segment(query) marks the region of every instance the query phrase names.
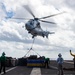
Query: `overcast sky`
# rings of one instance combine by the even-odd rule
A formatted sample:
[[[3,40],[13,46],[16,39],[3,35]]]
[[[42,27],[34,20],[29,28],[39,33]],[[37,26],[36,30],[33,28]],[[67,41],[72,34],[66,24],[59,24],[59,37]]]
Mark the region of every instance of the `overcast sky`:
[[[6,53],[6,56],[17,57],[17,58],[22,57],[26,54],[29,48],[31,48],[33,40],[32,37],[32,35],[28,34],[27,30],[24,28],[22,28],[28,20],[13,20],[5,18],[5,17],[9,17],[26,18],[33,18],[29,12],[25,9],[24,9],[23,5],[28,5],[31,9],[36,17],[42,17],[58,13],[65,11],[66,13],[59,15],[46,19],[45,20],[51,21],[57,23],[54,25],[45,23],[41,23],[42,30],[53,31],[56,33],[52,35],[49,35],[49,38],[44,38],[40,36],[37,36],[35,39],[34,45],[33,46],[33,50],[40,54],[38,55],[45,56],[51,58],[57,58],[59,53],[61,53],[64,59],[72,59],[74,58],[70,55],[69,50],[70,50],[70,48],[75,55],[75,1],[73,0],[17,0],[17,3],[16,0],[0,0],[0,56],[3,51]],[[36,53],[32,51],[27,55],[32,54],[36,54]]]

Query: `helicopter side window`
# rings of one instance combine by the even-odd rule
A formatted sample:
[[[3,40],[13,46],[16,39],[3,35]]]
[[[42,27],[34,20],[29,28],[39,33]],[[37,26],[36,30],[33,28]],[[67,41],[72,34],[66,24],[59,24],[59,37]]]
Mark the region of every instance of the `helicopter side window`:
[[[38,28],[40,28],[40,22],[38,22],[37,25]]]
[[[30,25],[32,25],[32,22],[30,22]]]
[[[37,24],[38,25],[40,25],[39,21]]]

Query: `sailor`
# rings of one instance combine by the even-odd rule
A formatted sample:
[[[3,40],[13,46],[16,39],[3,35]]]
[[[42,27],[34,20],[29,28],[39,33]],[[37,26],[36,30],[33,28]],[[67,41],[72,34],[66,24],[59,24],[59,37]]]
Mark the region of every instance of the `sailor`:
[[[50,62],[49,58],[45,58],[45,67],[48,68],[49,68],[49,62]]]
[[[0,68],[0,74],[1,72],[2,68],[5,75],[6,71],[5,73],[5,67],[6,59],[5,52],[3,52],[1,57],[0,58],[1,65]]]
[[[60,75],[61,72],[61,75],[63,75],[63,69],[62,65],[63,63],[63,59],[61,53],[59,53],[58,56],[57,60],[58,70],[58,74]]]

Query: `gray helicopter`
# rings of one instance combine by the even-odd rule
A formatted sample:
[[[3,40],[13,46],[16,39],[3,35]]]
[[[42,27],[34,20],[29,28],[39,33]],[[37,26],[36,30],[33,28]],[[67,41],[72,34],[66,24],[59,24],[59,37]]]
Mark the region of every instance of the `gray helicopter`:
[[[35,16],[29,7],[30,6],[23,6],[33,17],[33,19],[31,19],[26,23],[24,27],[25,27],[29,34],[30,33],[32,35],[32,39],[33,38],[37,36],[40,36],[45,37],[45,35],[47,39],[49,34],[54,34],[55,32],[44,31],[41,27],[40,25],[40,21],[43,22],[52,24],[56,24],[56,23],[43,20],[44,19],[58,15],[63,13],[63,12],[56,14],[44,17],[39,18],[35,17]],[[13,18],[16,19],[26,19],[24,18]]]
[[[33,36],[31,37],[34,38],[36,36],[40,36],[45,37],[46,35],[47,39],[49,34],[54,34],[54,32],[45,31],[41,28],[40,23],[37,18],[33,19],[30,19],[25,25],[26,28],[29,34],[30,32]]]

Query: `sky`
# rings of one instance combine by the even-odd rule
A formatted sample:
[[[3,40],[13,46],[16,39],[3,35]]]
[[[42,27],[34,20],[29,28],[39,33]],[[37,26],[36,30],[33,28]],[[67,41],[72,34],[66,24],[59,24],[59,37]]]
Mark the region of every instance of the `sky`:
[[[72,51],[75,55],[75,1],[73,0],[17,0],[17,3],[16,0],[0,0],[0,56],[4,51],[6,54],[6,56],[19,58],[25,56],[27,52],[28,52],[31,47],[34,48],[27,55],[33,54],[37,54],[37,53],[42,56],[48,57],[52,59],[57,59],[59,53],[61,53],[63,58],[66,59],[71,59],[72,61],[73,57],[70,54],[69,50],[73,50]],[[41,18],[39,17],[44,17],[50,15],[56,14],[65,11],[66,13],[45,19],[45,20],[57,23],[53,25],[53,24],[44,23],[40,22],[41,24],[42,29],[46,31],[54,31],[55,33],[56,34],[49,35],[48,39],[40,36],[35,37],[35,40],[33,45],[32,42],[33,42],[32,35],[28,33],[26,29],[21,26],[24,26],[26,22],[27,23],[28,20],[23,20],[11,19],[5,18],[7,17],[14,18],[12,17],[19,18],[27,18],[31,19],[33,18],[31,14],[22,6],[27,5],[28,5],[36,17]]]

